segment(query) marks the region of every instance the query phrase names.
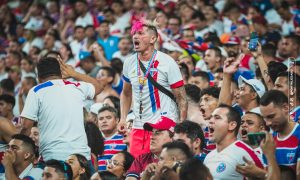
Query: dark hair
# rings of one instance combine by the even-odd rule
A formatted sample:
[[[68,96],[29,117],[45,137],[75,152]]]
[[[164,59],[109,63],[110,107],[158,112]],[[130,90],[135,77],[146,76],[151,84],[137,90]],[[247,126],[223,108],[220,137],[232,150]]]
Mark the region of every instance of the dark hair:
[[[7,103],[12,105],[12,109],[15,105],[15,97],[7,94],[4,94],[0,95],[0,101],[3,101]]]
[[[229,3],[225,4],[225,5],[223,9],[223,14],[227,14],[228,12],[233,10],[240,11],[240,8],[237,4],[233,3]]]
[[[295,170],[294,170],[291,168],[287,166],[281,165],[279,165],[280,173],[280,175],[281,179],[290,180],[298,179],[296,178],[296,174]]]
[[[187,84],[185,85],[184,85],[187,97],[188,97],[188,101],[190,99],[192,101],[196,103],[198,103],[200,99],[200,95],[201,91],[199,87],[195,85],[191,84]]]
[[[267,106],[272,103],[277,106],[281,106],[285,104],[286,103],[288,103],[288,98],[283,92],[276,90],[271,90],[269,91],[268,91],[261,97],[260,101],[260,105],[265,106]]]
[[[263,54],[268,56],[273,57],[275,58],[276,56],[276,47],[272,44],[269,43],[262,46],[262,52]]]
[[[9,92],[14,93],[14,82],[9,78],[1,80],[0,85],[0,86],[5,92],[3,93],[7,93]]]
[[[43,20],[47,20],[52,26],[55,24],[55,20],[51,17],[47,15],[47,16],[42,17],[45,19]]]
[[[185,63],[181,63],[179,64],[180,72],[181,72],[187,76],[187,79],[189,79],[190,75],[189,70],[186,64]]]
[[[268,63],[267,66],[268,70],[268,74],[270,77],[273,83],[275,82],[277,77],[279,73],[284,72],[288,69],[287,68],[284,64],[279,62],[272,61]]]
[[[248,111],[247,112],[246,111],[244,115],[249,114],[253,114],[254,115],[259,119],[259,123],[265,127],[263,128],[267,131],[269,131],[269,127],[267,126],[265,121],[263,117],[261,117],[263,116],[259,114],[254,112]]]
[[[189,159],[193,157],[192,153],[190,149],[184,142],[180,141],[172,141],[174,142],[169,142],[164,144],[162,147],[162,149],[166,148],[168,150],[166,151],[173,150],[180,150],[182,154],[183,153],[186,157],[188,159]]]
[[[10,51],[9,54],[13,55],[15,59],[16,58],[17,59],[19,63],[20,63],[20,62],[22,58],[22,54],[17,51]]]
[[[25,77],[24,79],[30,83],[31,84],[33,85],[31,86],[36,86],[37,84],[36,78],[29,76]]]
[[[99,114],[105,111],[109,111],[109,112],[113,113],[113,114],[117,120],[119,117],[118,118],[118,113],[116,109],[116,108],[109,106],[104,106],[98,111],[98,115]]]
[[[98,127],[92,122],[86,122],[85,125],[85,130],[87,137],[88,145],[91,149],[91,151],[94,155],[98,157],[98,156],[103,154],[104,150],[104,138]]]
[[[229,123],[230,122],[234,121],[238,124],[237,125],[235,129],[235,135],[237,135],[241,124],[241,117],[239,112],[231,106],[225,104],[221,104],[217,107],[220,108],[224,108],[228,110],[228,113],[226,115]]]
[[[108,7],[103,10],[103,14],[108,13],[109,12],[113,14],[115,12],[109,7]]]
[[[76,156],[77,159],[80,165],[80,167],[85,169],[85,173],[81,174],[80,175],[80,180],[89,180],[91,176],[89,165],[89,161],[86,158],[86,157],[80,154],[71,154],[75,156]]]
[[[193,158],[191,159],[186,161],[182,166],[179,173],[180,179],[189,180],[194,180],[196,176],[198,178],[196,179],[203,180],[207,179],[212,176],[211,175],[209,170],[203,163],[203,162],[195,158]]]
[[[74,27],[74,32],[78,29],[86,30],[85,29],[83,26],[79,25],[78,25]]]
[[[201,77],[204,81],[210,82],[210,78],[208,73],[203,71],[197,71],[193,73],[192,76],[195,77],[199,77],[197,76]]]
[[[108,171],[98,171],[98,173],[101,178],[101,179],[106,180],[118,180],[118,177],[112,173]]]
[[[290,39],[293,43],[298,45],[299,47],[300,45],[300,36],[295,34],[290,34],[283,37],[286,39]]]
[[[115,71],[110,67],[106,66],[102,66],[99,70],[99,71],[102,70],[106,71],[108,76],[108,77],[112,77],[112,81],[108,83],[111,84],[114,82],[116,72],[115,74]]]
[[[117,73],[121,75],[122,74],[123,66],[123,62],[118,58],[112,58],[111,61],[111,68]]]
[[[53,76],[57,76],[62,77],[59,63],[56,58],[50,57],[44,57],[39,61],[37,65],[38,77],[42,79],[49,78],[47,77]]]
[[[223,69],[224,68],[220,67],[216,70],[216,73],[223,73]],[[232,79],[233,79],[233,78],[232,77]]]
[[[14,135],[13,135],[11,139],[14,139],[19,140],[23,142],[23,146],[24,145],[30,150],[33,155],[35,155],[36,149],[35,142],[28,136],[21,134],[16,134]]]
[[[295,92],[297,96],[297,99],[300,101],[300,76],[295,73],[293,73],[286,71],[287,72],[282,72],[278,74],[277,78],[280,77],[285,77],[289,80],[290,78],[294,80],[293,81],[289,81],[289,86],[295,88],[296,92]]]
[[[209,87],[207,88],[206,88],[201,91],[201,97],[206,94],[211,96],[217,99],[219,99],[220,92],[220,88],[216,87]]]
[[[117,111],[117,114],[119,118],[120,116],[120,99],[118,97],[114,96],[108,96],[104,98],[104,100],[107,99],[111,100],[114,105],[114,107]]]
[[[73,173],[70,165],[63,161],[61,161],[52,159],[45,162],[45,164],[46,167],[51,167],[55,169],[55,172],[59,173],[64,174],[65,178],[68,180],[72,180],[73,178]]]
[[[44,57],[48,57],[57,58],[57,56],[58,56],[62,57],[60,53],[60,52],[52,50],[47,53],[46,54]]]
[[[177,19],[179,23],[179,26],[181,26],[182,22],[181,18],[176,15],[172,15],[169,17],[169,21],[171,19]]]
[[[206,19],[204,15],[201,11],[195,11],[192,15],[191,19],[198,19],[202,21],[205,21]]]
[[[65,47],[69,53],[68,59],[73,58],[74,58],[74,56],[71,48],[69,44],[67,43],[63,43],[63,47],[64,45]]]
[[[129,152],[125,151],[121,151],[116,154],[123,154],[124,156],[124,171],[127,172],[134,160],[135,159],[134,156],[132,156]]]
[[[213,50],[215,52],[215,56],[222,58],[222,54],[220,48],[216,47],[211,47],[207,49],[209,50]]]
[[[177,133],[182,133],[186,134],[189,139],[191,139],[191,141],[195,141],[197,137],[198,138],[199,138],[201,142],[200,147],[201,151],[204,147],[205,149],[205,139],[203,131],[200,125],[194,122],[187,120],[186,120],[181,123],[177,124],[174,129],[174,132]]]

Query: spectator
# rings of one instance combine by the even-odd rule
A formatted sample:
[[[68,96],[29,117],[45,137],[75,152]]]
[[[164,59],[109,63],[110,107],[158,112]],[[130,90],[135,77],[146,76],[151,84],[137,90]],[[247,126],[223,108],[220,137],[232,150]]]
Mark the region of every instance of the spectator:
[[[286,35],[288,36],[284,36],[281,40],[282,46],[282,50],[280,51],[278,50],[279,55],[284,59],[283,63],[287,66],[288,66],[289,58],[292,57],[298,60],[300,55],[300,37],[296,35]]]
[[[188,106],[187,119],[188,119],[199,124],[200,126],[205,127],[206,125],[205,121],[201,112],[199,108],[200,108],[199,104],[200,98],[200,90],[196,85],[186,84],[185,86],[187,98]]]
[[[93,21],[93,17],[91,13],[88,10],[88,5],[86,1],[84,0],[78,0],[75,5],[75,9],[78,16],[75,22],[75,25],[78,26],[86,27],[88,25],[94,25]]]
[[[37,126],[37,123],[35,123],[31,129],[31,132],[29,137],[34,141],[36,147],[39,147],[39,135],[40,137],[39,133],[40,135],[39,130]]]
[[[146,22],[136,22],[132,28],[133,42],[135,51],[138,53],[133,55],[128,59],[126,60],[123,69],[123,77],[124,81],[123,90],[121,96],[121,119],[119,125],[119,130],[125,132],[125,120],[130,109],[132,100],[134,102],[133,107],[133,111],[136,118],[133,123],[133,127],[131,135],[130,152],[136,156],[141,153],[149,152],[149,146],[150,134],[144,132],[141,128],[146,122],[155,123],[163,116],[176,122],[179,120],[182,121],[186,119],[187,111],[187,103],[185,97],[184,84],[178,66],[172,58],[165,54],[155,49],[154,45],[158,38],[157,29],[152,25]],[[172,99],[160,91],[149,81],[148,77],[149,73],[159,83],[173,93]],[[140,66],[140,65],[148,62],[154,66],[155,72],[151,73],[149,67],[144,74]],[[166,72],[164,76],[158,75],[162,72]],[[178,105],[178,109],[175,105],[175,98]],[[146,146],[140,146],[140,144],[144,144]],[[139,68],[135,70],[137,66]],[[161,82],[165,82],[162,85]]]
[[[13,113],[13,109],[15,105],[15,98],[12,96],[4,94],[5,95],[0,95],[0,115],[8,119],[15,125],[17,125],[18,121],[18,117],[15,117]]]
[[[106,86],[105,86],[103,91],[98,95],[97,94],[95,102],[99,102],[103,103],[105,98],[108,96],[114,96],[118,97],[119,96],[116,91],[112,88],[112,84],[114,81],[115,76],[115,72],[112,68],[103,66],[105,67],[101,67],[97,74],[97,80],[99,80],[99,82],[105,82]]]
[[[88,49],[87,44],[87,39],[85,38],[84,27],[82,26],[76,26],[74,29],[74,37],[70,44],[70,47],[74,56],[76,61],[80,60],[80,52],[89,50]],[[66,58],[65,56],[64,54],[64,58]]]
[[[120,118],[120,99],[118,97],[114,96],[107,96],[104,100],[103,104],[105,104],[112,107],[116,109],[118,113],[118,117]]]
[[[277,90],[271,90],[267,92],[262,97],[260,101],[260,109],[263,116],[266,122],[266,125],[274,131],[273,136],[276,143],[276,152],[275,154],[278,165],[283,165],[287,166],[296,170],[297,178],[299,178],[298,168],[299,164],[297,160],[300,156],[295,152],[298,151],[299,145],[299,124],[291,121],[289,121],[289,115],[288,117],[289,109],[288,98],[284,94],[284,93]],[[290,157],[287,153],[291,153],[294,155]],[[288,146],[289,151],[286,150]],[[290,158],[283,158],[289,156]]]
[[[40,151],[45,161],[55,158],[61,160],[65,160],[70,154],[79,153],[84,155],[90,161],[90,151],[87,144],[86,135],[84,131],[83,120],[83,112],[82,108],[83,100],[87,98],[92,98],[99,93],[103,89],[103,85],[98,83],[95,79],[76,72],[71,67],[64,64],[60,58],[56,59],[51,57],[47,57],[40,60],[37,66],[38,72],[38,77],[41,83],[30,90],[27,97],[24,108],[21,114],[23,121],[23,127],[21,133],[29,135],[34,122],[38,122],[38,127],[40,131]],[[87,82],[70,82],[62,79],[62,77],[72,77],[79,80],[83,80]],[[54,113],[50,113],[53,116],[49,116],[49,111]],[[60,98],[53,98],[54,95]],[[64,122],[60,120],[64,118]],[[66,130],[65,127],[69,127]],[[57,143],[58,140],[61,143]]]
[[[123,150],[126,149],[126,145],[122,143],[124,138],[123,135],[119,134],[118,131],[117,126],[119,122],[119,118],[116,109],[112,107],[108,106],[104,106],[99,110],[98,115],[98,125],[100,130],[104,137],[104,152],[98,158],[98,170],[101,171],[107,170],[107,166],[106,161],[112,158],[112,156],[118,152]]]
[[[100,26],[99,29],[97,41],[104,49],[105,56],[108,61],[110,61],[112,58],[113,53],[117,52],[118,50],[117,43],[118,45],[119,39],[119,38],[115,36],[110,35],[109,24],[110,22],[106,20],[102,21]]]
[[[173,137],[173,130],[175,125],[174,121],[165,117],[163,117],[160,121],[155,124],[146,123],[143,128],[148,131],[152,131],[152,134],[150,142],[150,152],[138,156],[134,161],[132,165],[128,171],[127,170],[126,180],[133,180],[141,178],[141,174],[145,169],[148,164],[154,163],[158,162],[158,158],[162,150],[163,143],[164,144],[168,142],[171,142]]]
[[[239,113],[230,106],[226,105],[221,105],[213,111],[209,124],[210,136],[210,140],[216,144],[216,149],[209,153],[205,159],[204,163],[209,169],[212,174],[213,178],[216,179],[224,177],[232,179],[243,179],[244,177],[235,170],[236,165],[244,163],[244,158],[254,162],[259,168],[263,168],[263,164],[251,147],[250,147],[241,141],[237,140],[237,136],[239,129],[241,121]]]
[[[120,179],[125,179],[126,175],[126,173],[130,167],[134,160],[134,158],[129,152],[125,151],[121,151],[116,154],[109,160],[107,162],[107,170],[115,175]]]
[[[24,135],[18,134],[12,136],[12,138],[9,143],[9,147],[7,151],[5,152],[3,157],[2,162],[5,168],[5,175],[6,179],[27,179],[25,178],[34,179],[41,179],[43,170],[39,168],[35,168],[33,167],[33,163],[35,158],[35,154],[36,148],[33,140],[29,137]]]
[[[194,156],[195,157],[202,161],[205,159],[206,155],[203,151],[205,146],[205,141],[204,134],[200,126],[197,124],[193,122],[187,120],[185,121],[176,125],[174,130],[175,132],[174,136],[174,140],[178,140],[182,141],[187,144],[190,149],[190,150]]]
[[[180,170],[180,179],[189,180],[193,180],[196,176],[198,179],[209,180],[213,180],[213,178],[209,170],[199,159],[194,158],[189,160],[183,164]]]
[[[192,84],[196,85],[201,90],[208,88],[209,88],[210,84],[210,77],[208,73],[203,71],[197,71],[193,73],[192,74],[192,75],[189,80],[189,83]]]
[[[14,83],[11,79],[7,78],[8,79],[3,79],[0,83],[0,94],[5,94],[9,95],[14,96]]]
[[[210,73],[214,74],[218,68],[222,65],[222,59],[221,50],[217,47],[213,47],[215,48],[210,48],[205,51],[205,53],[204,60],[206,64],[209,69]]]
[[[79,61],[76,66],[76,67],[80,66],[82,68],[85,73],[94,78],[96,78],[96,76],[100,68],[96,63],[95,59],[90,52],[86,51],[81,51],[79,55]]]
[[[106,179],[113,180],[118,180],[118,177],[111,172],[107,171],[100,171],[96,172],[96,173],[92,175],[91,180],[103,180],[101,179],[106,180]]]
[[[67,64],[73,66],[71,67],[75,67],[76,63],[76,60],[74,59],[74,55],[72,51],[71,46],[69,44],[63,43],[59,51],[62,57],[63,62],[65,62]]]
[[[71,154],[66,161],[66,163],[70,165],[73,173],[73,180],[89,180],[90,176],[89,163],[85,157],[80,154]]]
[[[22,80],[21,85],[20,90],[19,90],[17,98],[19,99],[15,102],[18,102],[18,107],[19,112],[22,112],[24,106],[24,102],[26,99],[29,92],[31,88],[37,85],[37,80],[33,77],[26,77]]]
[[[8,53],[6,57],[5,62],[7,67],[18,66],[19,66],[21,61],[22,57],[20,53],[16,51],[12,51]]]
[[[60,179],[72,180],[73,178],[73,174],[71,166],[67,163],[63,161],[60,161],[51,159],[45,162],[45,166],[42,177],[43,177],[42,180]]]
[[[98,169],[98,156],[102,155],[104,150],[104,140],[103,136],[98,127],[98,126],[94,125],[96,124],[91,122],[86,122],[85,125],[85,131],[87,136],[88,146],[90,147],[91,151],[91,159],[94,169]]]
[[[132,49],[131,40],[129,38],[125,37],[121,38],[120,39],[118,45],[119,50],[115,52],[112,56],[112,58],[118,58],[124,63],[126,59],[130,57],[132,55],[131,50]]]
[[[181,165],[185,162],[192,157],[192,153],[191,153],[189,148],[184,142],[178,141],[172,141],[174,142],[170,142],[163,145],[162,151],[160,155],[160,159],[158,163],[153,163],[148,165],[143,173],[142,178],[143,180],[146,179],[151,179],[151,177],[153,177],[155,173],[159,172],[161,168],[165,167],[174,168],[176,171],[178,167],[175,167]]]

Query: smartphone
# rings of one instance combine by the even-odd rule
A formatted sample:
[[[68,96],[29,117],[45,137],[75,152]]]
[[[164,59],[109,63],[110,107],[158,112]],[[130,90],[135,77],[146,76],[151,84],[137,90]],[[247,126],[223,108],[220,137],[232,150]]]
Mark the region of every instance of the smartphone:
[[[256,51],[257,49],[259,38],[258,39],[258,34],[256,32],[252,32],[250,36],[250,41],[249,42],[248,49],[251,51]]]
[[[252,145],[259,146],[261,141],[266,137],[266,134],[263,132],[259,132],[255,133],[248,133],[247,137],[248,135],[249,144]]]

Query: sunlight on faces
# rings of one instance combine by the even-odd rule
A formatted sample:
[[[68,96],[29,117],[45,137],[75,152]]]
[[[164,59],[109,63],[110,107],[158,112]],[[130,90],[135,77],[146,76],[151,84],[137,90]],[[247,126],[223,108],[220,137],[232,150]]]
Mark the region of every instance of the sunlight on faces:
[[[201,97],[200,102],[200,107],[201,111],[203,114],[204,119],[207,120],[210,118],[212,113],[216,108],[218,104],[218,99],[217,99],[210,95],[206,94],[205,94]]]
[[[160,153],[162,149],[163,144],[168,143],[166,142],[171,142],[172,140],[172,139],[169,135],[169,134],[168,130],[161,130],[153,129],[152,134],[150,140],[150,151],[153,153]]]
[[[115,117],[113,113],[107,110],[104,111],[98,114],[98,124],[100,131],[104,134],[109,134],[113,132],[116,128],[118,123],[118,119]]]
[[[289,107],[287,103],[281,106],[274,105],[274,103],[273,102],[266,106],[264,106],[260,105],[260,109],[263,117],[265,121],[267,126],[271,128],[273,131],[278,132],[282,132],[288,123],[288,119]]]
[[[112,157],[110,161],[107,162],[107,171],[111,172],[112,173],[120,178],[126,173],[124,167],[125,158],[123,154],[121,153],[117,153],[119,154],[116,154]]]
[[[229,132],[233,132],[237,125],[237,123],[233,121],[230,121],[229,123],[227,116],[228,110],[225,108],[218,108],[213,111],[213,112],[209,122],[209,129],[210,131],[209,140],[217,144],[223,141],[226,136],[227,136]]]
[[[85,171],[84,168],[81,167],[77,157],[74,155],[70,155],[72,156],[69,156],[66,162],[70,165],[73,173],[73,179],[75,179],[79,177],[81,173],[82,175]]]
[[[247,134],[250,133],[255,133],[260,132],[265,129],[264,128],[263,124],[260,120],[258,116],[254,114],[244,114],[246,115],[242,116],[241,125],[239,131],[239,133],[241,137],[242,141],[247,142],[248,142],[248,138]]]

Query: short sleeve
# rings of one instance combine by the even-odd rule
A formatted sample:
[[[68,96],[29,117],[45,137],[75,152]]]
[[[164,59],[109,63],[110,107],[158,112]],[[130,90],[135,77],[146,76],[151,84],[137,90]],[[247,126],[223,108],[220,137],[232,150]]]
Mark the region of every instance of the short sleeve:
[[[85,99],[93,99],[95,95],[95,89],[94,85],[90,84],[92,83],[80,82],[80,85],[77,87],[80,88],[84,95]]]
[[[38,117],[39,105],[38,98],[36,93],[32,88],[29,92],[27,97],[25,103],[23,110],[20,116],[34,121],[38,121]]]
[[[122,78],[125,82],[130,83],[129,74],[129,69],[130,71],[129,66],[129,62],[131,62],[129,58],[127,58],[124,62],[123,69],[122,73],[123,72]]]
[[[168,69],[168,82],[171,88],[173,89],[183,86],[184,84],[181,72],[180,71],[179,67],[176,63],[175,60],[171,59],[170,59],[168,63],[169,64]]]

